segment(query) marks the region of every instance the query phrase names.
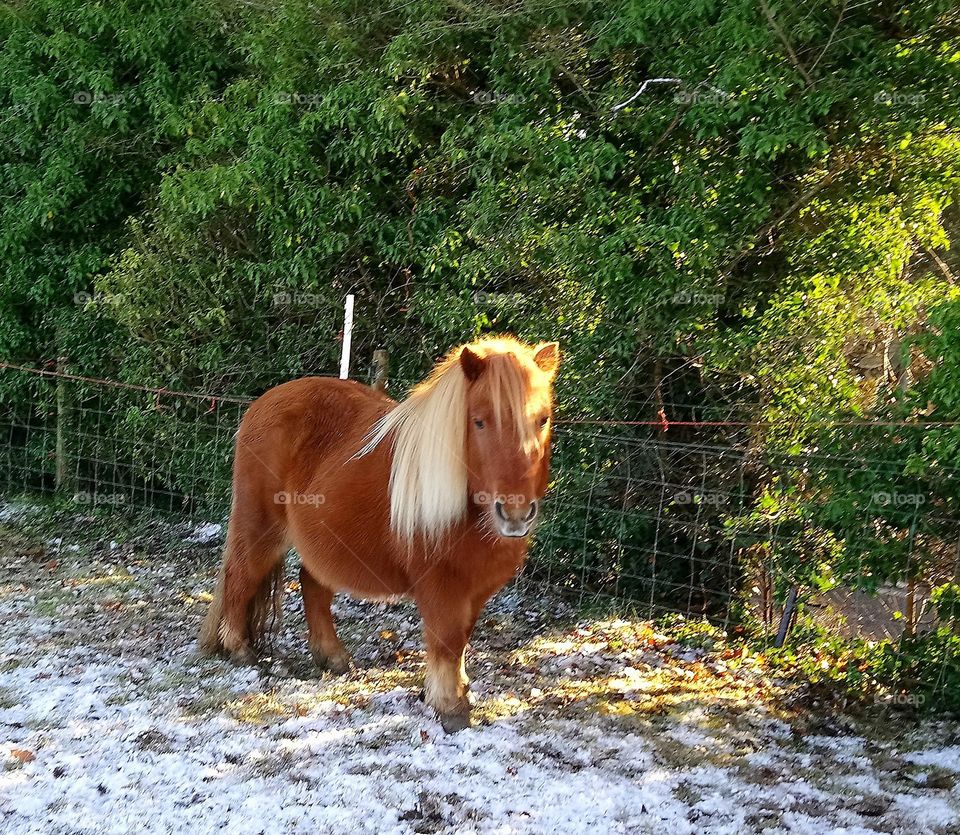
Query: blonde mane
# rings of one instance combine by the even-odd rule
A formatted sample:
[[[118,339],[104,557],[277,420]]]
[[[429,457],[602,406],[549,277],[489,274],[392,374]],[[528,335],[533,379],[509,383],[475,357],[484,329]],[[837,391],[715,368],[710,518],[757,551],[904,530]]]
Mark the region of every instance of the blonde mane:
[[[374,425],[357,457],[368,454],[388,436],[392,436],[392,459],[389,483],[391,529],[402,539],[410,541],[419,533],[429,540],[438,540],[465,517],[468,506],[468,477],[466,459],[467,391],[469,384],[459,360],[464,348],[489,361],[483,376],[484,385],[489,385],[497,424],[509,412],[513,417],[525,450],[536,442],[527,419],[531,377],[531,349],[514,339],[505,337],[483,340],[453,349],[425,380],[413,388],[408,397]]]

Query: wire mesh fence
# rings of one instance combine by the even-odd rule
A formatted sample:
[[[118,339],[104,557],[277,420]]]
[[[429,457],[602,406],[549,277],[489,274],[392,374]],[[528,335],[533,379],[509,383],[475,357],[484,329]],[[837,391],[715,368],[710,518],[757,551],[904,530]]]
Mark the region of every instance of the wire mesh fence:
[[[231,438],[249,400],[241,398],[216,398],[105,383],[50,372],[24,381],[26,400],[4,404],[2,430],[7,439],[3,450],[2,477],[5,491],[59,495],[77,504],[181,513],[189,517],[218,517],[229,506]],[[5,374],[24,374],[28,372],[6,369]]]
[[[909,462],[931,432],[953,430],[920,424],[837,424],[816,446],[780,451],[758,442],[758,429],[749,420],[645,421],[592,421],[561,414],[556,428],[551,491],[524,577],[575,597],[582,605],[616,602],[648,617],[674,611],[727,626],[751,617],[774,633],[793,616],[788,604],[799,595],[809,613],[838,632],[876,638],[924,629],[944,618],[937,608],[937,590],[960,579],[960,517],[955,510],[960,473],[952,462],[938,461],[922,471]],[[83,508],[172,514],[184,521],[224,523],[229,509],[233,437],[250,398],[179,392],[78,377],[56,370],[3,367],[5,399],[0,405],[0,487],[5,495],[54,495]]]
[[[555,472],[552,518],[537,543],[543,558],[539,564],[550,582],[573,589],[582,599],[620,598],[649,615],[675,610],[689,616],[706,616],[725,625],[749,614],[776,628],[791,589],[803,589],[811,611],[842,632],[872,638],[890,636],[931,624],[930,590],[955,579],[960,571],[960,521],[952,510],[956,468],[948,465],[950,478],[925,482],[901,478],[903,462],[858,454],[820,454],[809,449],[787,454],[759,448],[743,427],[687,429],[680,439],[649,425],[618,432],[575,426],[558,430],[559,459],[566,463]],[[862,426],[879,451],[894,433],[921,435],[924,427]],[[864,472],[864,484],[848,485],[850,472]]]

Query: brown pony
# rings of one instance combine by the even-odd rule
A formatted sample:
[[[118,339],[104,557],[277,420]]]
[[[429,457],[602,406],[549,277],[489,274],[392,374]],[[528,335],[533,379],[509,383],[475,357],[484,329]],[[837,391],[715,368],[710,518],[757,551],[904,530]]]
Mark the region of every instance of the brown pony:
[[[233,501],[225,550],[215,594],[200,634],[200,648],[207,654],[224,652],[237,662],[252,663],[271,607],[277,607],[283,584],[283,556],[292,546],[301,558],[300,580],[313,657],[320,667],[343,673],[350,660],[336,633],[331,613],[332,596],[340,590],[368,600],[412,596],[423,619],[427,652],[424,696],[449,732],[469,726],[468,680],[464,668],[464,650],[483,605],[521,568],[548,479],[551,437],[552,383],[560,360],[557,342],[531,347],[508,337],[486,339],[455,348],[401,404],[357,382],[308,377],[274,387],[249,406],[237,435],[233,480]]]

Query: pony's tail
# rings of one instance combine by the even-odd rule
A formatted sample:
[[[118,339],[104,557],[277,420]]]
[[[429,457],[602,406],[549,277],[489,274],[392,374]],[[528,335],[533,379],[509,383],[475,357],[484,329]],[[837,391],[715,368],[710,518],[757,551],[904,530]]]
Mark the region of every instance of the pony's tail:
[[[202,624],[198,638],[199,649],[203,656],[212,656],[220,653],[223,648],[221,630],[226,568],[226,561],[224,560],[221,565],[214,593],[206,615]]]
[[[247,625],[249,641],[255,646],[262,648],[266,633],[276,633],[282,625],[285,570],[284,560],[280,559],[262,582],[250,604]]]
[[[250,602],[247,614],[247,638],[254,647],[262,647],[266,633],[277,631],[282,623],[285,573],[284,559],[279,559],[261,583]],[[227,559],[221,564],[213,597],[198,636],[199,651],[206,656],[213,656],[224,652],[224,622],[223,615]]]

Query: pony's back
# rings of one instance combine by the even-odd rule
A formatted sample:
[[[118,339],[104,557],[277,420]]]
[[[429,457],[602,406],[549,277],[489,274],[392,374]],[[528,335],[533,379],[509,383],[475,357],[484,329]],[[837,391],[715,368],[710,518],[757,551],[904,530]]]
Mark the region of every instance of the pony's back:
[[[269,390],[254,402],[245,413],[237,435],[235,471],[239,464],[239,456],[252,458],[256,465],[274,470],[278,474],[286,471],[286,463],[303,461],[305,452],[313,464],[319,458],[334,453],[346,443],[357,441],[351,452],[355,452],[372,423],[397,404],[383,393],[353,381],[319,377],[307,377],[285,383]]]

